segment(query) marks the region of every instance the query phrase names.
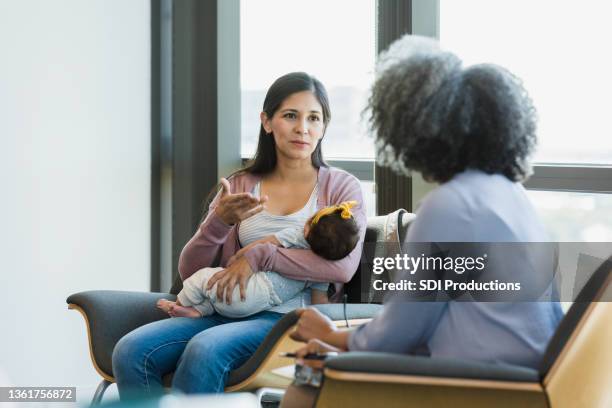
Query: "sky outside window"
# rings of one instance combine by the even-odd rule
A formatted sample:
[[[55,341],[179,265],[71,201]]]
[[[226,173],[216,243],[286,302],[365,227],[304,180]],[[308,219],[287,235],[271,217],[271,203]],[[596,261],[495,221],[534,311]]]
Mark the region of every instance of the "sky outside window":
[[[486,62],[502,65],[521,78],[535,105],[539,115],[538,130],[539,145],[534,158],[536,162],[590,164],[612,164],[612,127],[609,98],[612,93],[612,59],[609,42],[612,37],[612,26],[609,22],[609,3],[600,1],[588,0],[578,2],[545,0],[539,1],[520,0],[506,1],[474,0],[440,0],[440,41],[444,47],[462,57],[467,65]]]
[[[360,117],[372,82],[375,60],[375,40],[376,2],[372,0],[313,0],[306,2],[299,0],[241,0],[241,35],[242,143],[241,153],[243,157],[250,157],[255,153],[259,128],[259,117],[267,89],[279,77],[289,72],[304,71],[318,78],[325,86],[329,94],[332,118],[323,142],[323,149],[326,159],[339,158],[374,159],[374,141],[366,135],[366,127]]]

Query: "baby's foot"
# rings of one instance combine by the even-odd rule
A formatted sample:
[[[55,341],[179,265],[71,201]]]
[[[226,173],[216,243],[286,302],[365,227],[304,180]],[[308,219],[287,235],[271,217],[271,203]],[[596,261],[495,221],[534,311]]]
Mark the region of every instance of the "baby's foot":
[[[203,316],[194,308],[192,307],[186,307],[174,304],[173,308],[169,311],[169,314],[174,317],[180,317],[199,318]]]
[[[159,299],[157,303],[157,307],[164,311],[168,313],[170,313],[172,309],[176,306],[176,302],[170,301],[166,299]]]

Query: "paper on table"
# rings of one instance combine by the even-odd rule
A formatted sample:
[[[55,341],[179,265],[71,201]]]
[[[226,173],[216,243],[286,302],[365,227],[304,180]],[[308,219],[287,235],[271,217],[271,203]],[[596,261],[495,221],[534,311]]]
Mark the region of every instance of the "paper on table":
[[[272,372],[272,373],[288,379],[294,379],[295,371],[295,365],[287,365],[289,366],[284,366],[276,368],[270,371]]]

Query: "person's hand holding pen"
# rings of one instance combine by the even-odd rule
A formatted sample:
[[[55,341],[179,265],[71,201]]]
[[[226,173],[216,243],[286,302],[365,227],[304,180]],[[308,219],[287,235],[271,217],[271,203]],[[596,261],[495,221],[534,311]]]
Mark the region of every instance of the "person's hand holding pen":
[[[295,356],[298,364],[310,365],[312,367],[322,367],[322,360],[315,357],[318,355],[324,355],[328,353],[338,353],[348,350],[348,337],[350,332],[346,330],[339,330],[329,318],[314,308],[296,309],[299,318],[295,330],[289,336],[294,340],[307,343],[295,352]]]
[[[300,348],[294,353],[287,353],[282,356],[287,357],[292,357],[296,359],[296,364],[309,366],[313,368],[323,368],[324,360],[328,357],[334,356],[343,351],[317,339],[311,339],[307,344]]]
[[[295,331],[290,334],[290,337],[294,340],[302,342],[307,342],[312,339],[319,339],[328,342],[326,339],[338,330],[332,320],[314,308],[303,308],[295,310],[299,317],[295,327]]]

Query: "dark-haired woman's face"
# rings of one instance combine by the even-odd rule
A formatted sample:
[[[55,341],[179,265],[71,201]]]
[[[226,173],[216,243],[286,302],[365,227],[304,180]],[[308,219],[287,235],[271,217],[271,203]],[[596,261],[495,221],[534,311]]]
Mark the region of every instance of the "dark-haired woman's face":
[[[309,160],[319,141],[324,133],[325,127],[322,107],[314,94],[309,91],[302,91],[291,95],[284,100],[271,119],[263,112],[261,118],[265,131],[272,134],[267,137],[274,137],[276,147],[277,157],[283,157],[290,160]]]

